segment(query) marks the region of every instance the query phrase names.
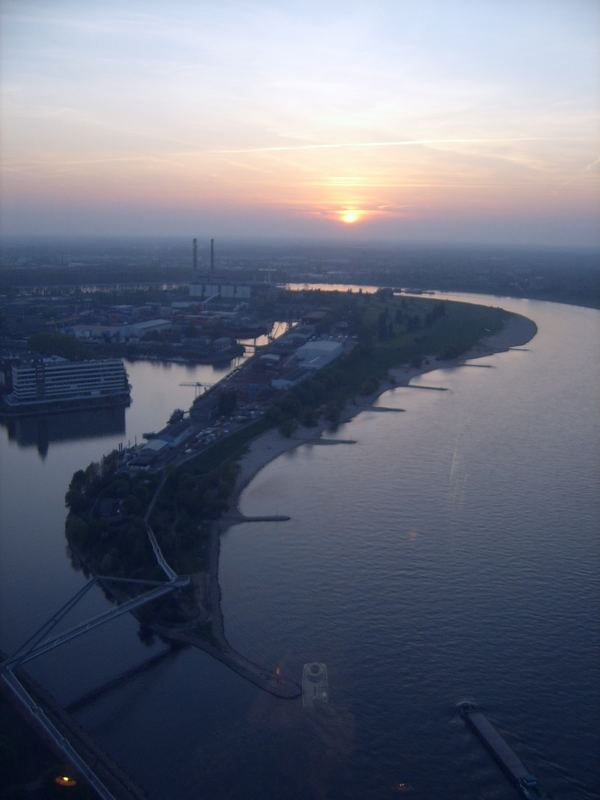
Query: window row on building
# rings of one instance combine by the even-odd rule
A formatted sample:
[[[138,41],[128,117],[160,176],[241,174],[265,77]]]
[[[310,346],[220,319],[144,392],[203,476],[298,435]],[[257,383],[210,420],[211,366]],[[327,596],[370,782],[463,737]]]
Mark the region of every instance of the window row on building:
[[[30,403],[45,403],[54,401],[129,395],[129,387],[126,370],[122,361],[118,359],[73,362],[57,358],[35,360],[24,365],[13,366],[11,370],[12,391],[6,396],[6,402],[11,405]]]

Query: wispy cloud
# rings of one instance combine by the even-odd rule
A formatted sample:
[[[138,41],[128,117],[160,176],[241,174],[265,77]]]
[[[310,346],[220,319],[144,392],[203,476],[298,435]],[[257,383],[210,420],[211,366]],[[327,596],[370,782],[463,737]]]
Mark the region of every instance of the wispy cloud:
[[[426,138],[385,141],[357,142],[320,143],[297,145],[287,145],[265,146],[249,148],[219,149],[209,151],[215,154],[233,154],[325,150],[382,148],[389,147],[420,146],[438,146],[462,144],[500,144],[545,141],[540,137],[511,137],[507,138]]]
[[[598,172],[600,169],[600,156],[599,156],[587,164],[585,166],[583,170],[585,172]]]

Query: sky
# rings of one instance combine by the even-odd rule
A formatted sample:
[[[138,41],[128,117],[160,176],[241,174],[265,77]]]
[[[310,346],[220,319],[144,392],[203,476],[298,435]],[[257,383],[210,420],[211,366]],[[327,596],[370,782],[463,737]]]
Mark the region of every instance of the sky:
[[[0,231],[7,235],[166,235],[442,242],[480,242],[561,246],[600,246],[600,2],[594,0],[293,0],[266,2],[186,0],[5,0],[0,5],[2,163]]]

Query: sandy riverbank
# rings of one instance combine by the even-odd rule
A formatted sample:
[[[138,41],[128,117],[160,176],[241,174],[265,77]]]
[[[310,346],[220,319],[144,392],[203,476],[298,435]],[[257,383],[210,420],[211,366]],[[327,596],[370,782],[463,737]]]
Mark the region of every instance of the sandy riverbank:
[[[537,334],[537,327],[533,321],[521,315],[512,315],[502,330],[498,333],[484,338],[471,350],[459,358],[451,360],[439,360],[435,358],[428,358],[421,368],[399,367],[390,371],[394,381],[383,381],[377,391],[371,395],[358,397],[355,402],[349,402],[342,412],[339,424],[347,422],[360,413],[370,408],[384,392],[399,386],[407,386],[414,377],[442,368],[458,367],[471,360],[488,356],[527,344]],[[297,428],[291,437],[285,437],[275,429],[266,432],[251,442],[247,452],[239,462],[240,468],[230,506],[231,514],[225,516],[220,527],[222,532],[238,521],[242,521],[238,507],[242,492],[260,470],[280,455],[308,442],[315,442],[325,433],[332,430],[331,423],[320,421],[317,426],[309,428],[303,427]]]
[[[232,526],[245,520],[239,509],[239,501],[243,490],[261,469],[282,454],[308,442],[326,442],[322,435],[331,429],[331,423],[321,422],[313,428],[299,427],[292,437],[285,437],[276,430],[270,430],[253,440],[239,463],[240,467],[228,512],[212,526],[209,545],[209,560],[207,572],[192,576],[197,606],[204,611],[203,622],[210,625],[212,641],[207,641],[205,633],[198,637],[191,631],[163,629],[159,631],[165,636],[192,644],[217,658],[237,673],[257,686],[278,697],[293,698],[300,694],[300,687],[292,680],[276,672],[253,663],[231,648],[225,634],[219,578],[220,536]],[[433,358],[427,359],[421,368],[400,367],[390,371],[390,381],[382,382],[377,392],[348,403],[341,414],[340,423],[346,422],[373,405],[380,395],[392,388],[407,385],[414,377],[436,369],[459,366],[469,360],[487,356],[526,344],[536,335],[537,328],[532,321],[524,317],[513,315],[499,333],[481,340],[478,345],[459,359],[442,361]]]

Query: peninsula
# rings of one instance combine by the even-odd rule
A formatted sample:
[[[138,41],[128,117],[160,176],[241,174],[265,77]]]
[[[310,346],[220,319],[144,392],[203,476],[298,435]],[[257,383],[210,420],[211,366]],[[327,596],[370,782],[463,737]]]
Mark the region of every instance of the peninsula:
[[[389,289],[370,295],[327,292],[288,292],[282,301],[294,304],[298,322],[284,337],[257,352],[248,362],[196,400],[189,412],[175,411],[166,429],[152,437],[147,445],[119,449],[74,475],[65,500],[70,510],[65,530],[74,561],[96,575],[159,579],[177,574],[192,575],[191,586],[136,612],[144,629],[169,641],[200,647],[267,692],[291,699],[301,693],[298,684],[273,670],[254,664],[232,649],[225,636],[218,578],[220,534],[229,526],[245,520],[238,507],[240,493],[256,473],[278,455],[305,442],[319,440],[321,434],[370,407],[383,391],[408,383],[417,374],[523,345],[537,333],[533,322],[497,308],[419,298],[398,297]],[[116,602],[125,599],[111,588],[109,597]]]

